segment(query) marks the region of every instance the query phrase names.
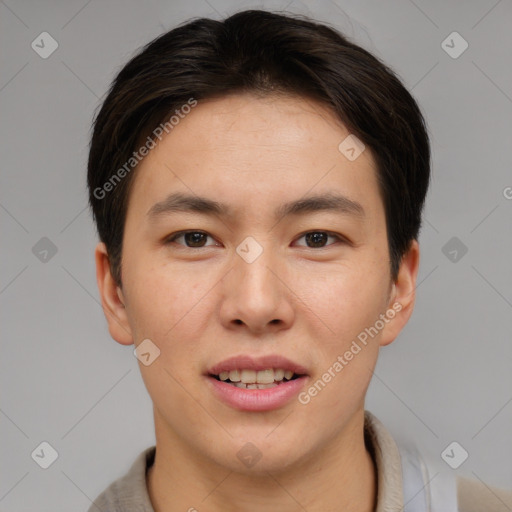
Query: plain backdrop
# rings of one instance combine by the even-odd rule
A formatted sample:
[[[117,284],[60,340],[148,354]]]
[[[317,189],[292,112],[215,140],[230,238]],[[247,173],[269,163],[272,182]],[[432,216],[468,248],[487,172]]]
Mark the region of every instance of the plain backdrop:
[[[413,440],[420,450],[442,463],[441,452],[455,440],[470,454],[456,472],[500,487],[512,487],[512,170],[512,3],[507,0],[440,1],[409,0],[265,1],[189,0],[185,2],[117,0],[0,1],[0,52],[1,166],[0,207],[1,234],[0,321],[2,338],[0,426],[1,438],[0,511],[85,511],[93,500],[112,480],[124,474],[140,451],[154,443],[152,408],[133,353],[110,338],[97,293],[93,255],[97,237],[87,205],[85,178],[91,120],[113,77],[142,44],[191,17],[204,16],[220,19],[243,8],[261,8],[306,14],[332,25],[390,65],[417,99],[425,115],[431,136],[433,155],[433,177],[420,238],[421,262],[416,308],[412,319],[396,341],[382,351],[365,404],[397,437]],[[45,440],[59,455],[49,469],[42,469],[31,455]],[[59,45],[49,57],[43,59],[31,44],[44,37],[46,52],[54,45],[44,31]]]

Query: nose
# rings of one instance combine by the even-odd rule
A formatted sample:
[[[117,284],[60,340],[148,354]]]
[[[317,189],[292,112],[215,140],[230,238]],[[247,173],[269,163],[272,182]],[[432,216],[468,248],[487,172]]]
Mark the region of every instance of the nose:
[[[275,333],[280,330],[289,328],[293,324],[294,312],[292,300],[293,294],[287,281],[283,263],[279,261],[279,257],[266,248],[255,261],[249,263],[237,254],[234,255],[233,269],[223,278],[222,303],[220,313],[222,324],[229,329],[244,329],[254,334],[262,334],[266,332]]]

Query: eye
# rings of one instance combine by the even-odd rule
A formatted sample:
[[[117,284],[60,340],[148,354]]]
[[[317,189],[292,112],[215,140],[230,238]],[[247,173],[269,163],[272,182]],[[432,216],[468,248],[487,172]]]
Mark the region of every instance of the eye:
[[[214,239],[205,232],[189,230],[176,233],[167,238],[164,242],[167,244],[175,242],[188,248],[200,248],[218,245],[215,240],[213,244],[205,244],[208,238]],[[304,238],[306,242],[306,245],[298,244],[310,248],[322,248],[332,244],[326,244],[329,238],[342,243],[345,242],[344,238],[339,235],[338,234],[326,231],[312,231],[304,234],[296,240]],[[183,242],[179,241],[183,238]]]
[[[307,247],[312,248],[321,248],[326,246],[326,243],[329,238],[333,238],[343,243],[346,241],[343,238],[337,234],[325,231],[312,231],[302,235],[298,240],[305,237]]]
[[[181,245],[185,245],[185,247],[194,248],[199,248],[206,247],[205,243],[207,238],[212,238],[207,233],[200,231],[184,231],[173,234],[165,240],[166,244],[177,241],[181,239],[185,240],[185,244],[178,242]],[[213,245],[219,245],[214,243]]]

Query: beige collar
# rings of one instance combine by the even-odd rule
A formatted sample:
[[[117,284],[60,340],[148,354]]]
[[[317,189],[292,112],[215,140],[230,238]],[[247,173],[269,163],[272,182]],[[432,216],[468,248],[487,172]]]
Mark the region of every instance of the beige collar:
[[[377,472],[377,506],[374,512],[382,512],[399,511],[403,510],[404,505],[402,472],[401,457],[398,447],[391,435],[381,422],[371,413],[365,409],[365,440],[367,447],[373,458]]]

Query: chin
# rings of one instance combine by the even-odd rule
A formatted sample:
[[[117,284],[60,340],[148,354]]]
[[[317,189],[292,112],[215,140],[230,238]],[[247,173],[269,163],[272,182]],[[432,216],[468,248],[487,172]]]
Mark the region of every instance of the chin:
[[[244,463],[239,460],[237,455],[235,453],[235,457],[228,460],[222,465],[231,471],[245,476],[267,478],[269,477],[269,473],[274,476],[276,476],[281,473],[290,470],[299,460],[295,452],[292,459],[289,455],[276,455],[267,451],[265,452],[261,452],[261,458],[253,463]]]
[[[257,435],[244,435],[240,438],[229,440],[229,449],[226,445],[222,453],[212,454],[212,458],[220,465],[233,472],[244,475],[268,477],[268,473],[276,474],[288,470],[296,464],[300,464],[303,459],[307,457],[308,450],[304,443],[304,439],[294,440],[289,436],[280,436],[273,433],[269,435],[270,429],[264,429]],[[300,445],[301,451],[297,450]]]

